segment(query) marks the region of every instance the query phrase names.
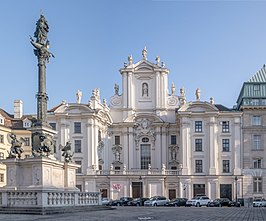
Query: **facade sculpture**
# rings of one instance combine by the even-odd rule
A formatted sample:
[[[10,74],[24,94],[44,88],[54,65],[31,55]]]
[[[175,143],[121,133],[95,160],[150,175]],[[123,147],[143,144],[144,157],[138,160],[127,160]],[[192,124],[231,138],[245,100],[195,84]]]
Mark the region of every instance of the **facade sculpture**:
[[[64,161],[67,162],[72,162],[72,158],[74,154],[74,152],[71,153],[71,142],[69,141],[68,140],[65,146],[62,146],[60,143],[59,148],[59,150],[63,151],[62,152],[62,156],[64,157]]]
[[[76,101],[79,105],[81,103],[82,93],[82,91],[78,90],[76,93]]]
[[[8,158],[14,158],[18,157],[20,160],[21,156],[21,155],[24,151],[22,147],[22,146],[25,142],[26,141],[22,138],[21,138],[18,140],[15,134],[11,133],[12,134],[8,134],[8,140],[11,145],[10,152],[9,150]]]

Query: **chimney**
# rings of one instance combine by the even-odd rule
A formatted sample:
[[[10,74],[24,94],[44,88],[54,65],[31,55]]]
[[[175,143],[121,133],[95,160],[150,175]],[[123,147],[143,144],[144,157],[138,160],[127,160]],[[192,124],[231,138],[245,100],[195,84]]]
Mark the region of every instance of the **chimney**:
[[[22,111],[23,104],[22,100],[14,100],[14,117],[15,119],[19,119],[21,118],[23,114],[23,109]]]

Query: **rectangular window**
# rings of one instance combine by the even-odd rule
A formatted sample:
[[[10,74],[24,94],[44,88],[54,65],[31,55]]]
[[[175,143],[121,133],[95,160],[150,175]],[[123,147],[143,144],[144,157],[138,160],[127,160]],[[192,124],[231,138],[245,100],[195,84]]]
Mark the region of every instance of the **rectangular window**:
[[[115,136],[115,145],[120,145],[120,136]]]
[[[258,106],[259,104],[259,99],[252,99],[251,101],[251,105]]]
[[[203,167],[202,160],[195,160],[195,172],[198,173],[202,173],[203,171]]]
[[[171,135],[171,145],[176,145],[176,135]]]
[[[0,175],[0,182],[4,182],[4,174],[2,172]]]
[[[261,193],[262,191],[262,177],[253,177],[253,192],[256,193]]]
[[[4,153],[2,152],[0,152],[0,159],[4,159]]]
[[[222,148],[223,152],[229,152],[230,150],[230,144],[229,139],[222,139]]]
[[[230,171],[230,161],[228,160],[224,160],[222,161],[223,165],[223,173],[229,173]]]
[[[150,144],[141,144],[141,169],[147,169],[149,168],[149,164],[151,164],[151,149]]]
[[[81,153],[81,140],[74,140],[75,152],[76,153]]]
[[[195,132],[202,132],[202,121],[195,121]]]
[[[202,139],[195,139],[195,151],[200,151],[198,152],[202,151]]]
[[[224,133],[228,133],[229,131],[229,121],[222,121],[222,132]]]
[[[261,150],[262,149],[261,144],[261,135],[253,135],[253,150]]]
[[[0,143],[4,143],[4,135],[0,135]]]
[[[254,84],[253,88],[254,94],[254,96],[259,96],[260,92],[260,85],[258,84]]]
[[[82,168],[80,168],[82,167],[78,168],[76,172],[78,173],[82,173]],[[75,161],[76,164],[81,165],[82,165],[82,161]]]
[[[253,116],[252,119],[252,125],[255,126],[260,126],[261,124],[261,116]]]
[[[49,123],[49,125],[53,128],[51,129],[56,130],[56,123]]]
[[[260,159],[256,159],[254,160],[253,161],[253,168],[257,169],[262,168],[262,160]]]
[[[25,146],[30,146],[30,138],[28,137],[23,138],[25,139]]]
[[[81,133],[81,122],[74,122],[74,133]]]

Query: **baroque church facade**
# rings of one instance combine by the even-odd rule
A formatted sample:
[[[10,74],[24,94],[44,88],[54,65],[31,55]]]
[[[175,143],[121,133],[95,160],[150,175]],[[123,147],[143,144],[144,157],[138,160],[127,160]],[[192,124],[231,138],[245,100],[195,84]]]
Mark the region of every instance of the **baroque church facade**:
[[[205,194],[212,199],[226,197],[234,200],[238,198],[266,198],[265,164],[266,154],[265,147],[266,121],[266,69],[265,65],[247,81],[243,85],[238,98],[236,107],[232,109],[215,103],[213,97],[208,101],[201,101],[200,89],[196,90],[195,101],[187,101],[184,88],[180,89],[177,94],[174,83],[168,84],[168,76],[170,72],[157,56],[154,64],[147,59],[147,51],[145,47],[142,52],[142,59],[134,64],[132,56],[128,56],[128,61],[120,71],[122,82],[121,88],[116,84],[114,88],[114,93],[107,105],[107,100],[100,97],[100,89],[94,89],[88,102],[81,103],[82,93],[78,90],[76,102],[70,103],[64,101],[55,107],[48,111],[48,120],[51,126],[57,133],[54,137],[56,144],[55,155],[59,160],[63,161],[62,153],[58,147],[63,146],[70,141],[73,155],[73,161],[81,166],[77,171],[77,187],[83,191],[91,192],[100,191],[103,197],[108,197],[115,199],[125,196],[138,197],[149,197],[157,195],[162,195],[171,198],[180,197],[191,198],[198,194]],[[25,141],[22,158],[30,157],[31,153],[31,125],[36,121],[36,117],[23,114],[22,101],[16,100],[14,104],[14,114],[9,114],[0,108],[0,162],[7,157],[11,144],[8,138],[9,134],[14,134]],[[6,184],[5,166],[0,163],[0,187]]]
[[[179,197],[191,198],[197,194],[207,194],[210,198],[227,197],[231,199],[237,194],[240,198],[242,191],[241,160],[241,111],[232,110],[220,105],[214,104],[213,98],[208,101],[200,101],[200,90],[197,88],[195,101],[186,102],[184,87],[180,89],[179,95],[177,96],[174,83],[169,88],[168,79],[169,71],[157,55],[155,63],[148,61],[146,47],[142,52],[142,59],[134,64],[132,56],[128,56],[128,61],[120,71],[122,79],[122,89],[120,93],[119,85],[115,85],[114,94],[110,99],[109,106],[104,98],[101,102],[99,89],[93,90],[90,100],[85,104],[81,103],[81,96],[78,92],[76,104],[63,102],[49,111],[48,121],[58,133],[55,137],[57,144],[65,145],[67,141],[71,142],[74,155],[73,160],[82,166],[78,169],[77,184],[82,191],[101,191],[104,197],[115,199],[123,196],[140,197],[150,197],[156,195],[163,195],[170,198]],[[61,153],[57,151],[57,158],[62,158]],[[234,178],[238,176],[238,181]]]

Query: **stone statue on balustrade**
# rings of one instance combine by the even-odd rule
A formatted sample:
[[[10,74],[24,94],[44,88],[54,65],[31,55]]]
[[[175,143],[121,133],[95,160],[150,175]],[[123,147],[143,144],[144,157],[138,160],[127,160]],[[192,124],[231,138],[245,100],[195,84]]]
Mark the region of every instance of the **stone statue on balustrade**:
[[[24,151],[22,147],[22,145],[26,143],[25,140],[26,139],[21,138],[18,140],[15,134],[12,133],[7,135],[8,140],[11,145],[10,151],[8,153],[8,157],[6,158],[17,158],[17,156],[20,160],[21,156],[21,155]]]
[[[72,158],[74,154],[74,152],[71,153],[71,143],[72,142],[68,141],[65,146],[62,146],[60,143],[59,147],[59,151],[60,149],[63,153],[62,154],[63,158],[64,156],[65,162],[72,162]]]

